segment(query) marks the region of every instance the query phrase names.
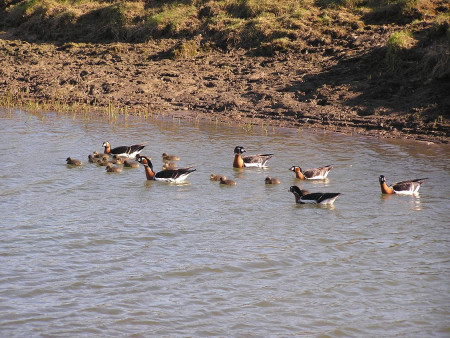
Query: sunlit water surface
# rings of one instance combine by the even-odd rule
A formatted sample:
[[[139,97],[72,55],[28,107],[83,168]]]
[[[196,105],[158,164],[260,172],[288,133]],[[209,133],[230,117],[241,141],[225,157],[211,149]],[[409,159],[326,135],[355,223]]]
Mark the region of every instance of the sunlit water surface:
[[[62,336],[123,335],[162,336],[318,336],[450,336],[449,257],[449,237],[450,147],[415,142],[391,141],[318,132],[255,128],[250,132],[238,127],[175,121],[129,119],[113,123],[97,118],[79,118],[51,113],[30,115],[19,111],[1,111],[0,116],[0,153],[2,160],[0,175],[0,332],[0,336]],[[146,181],[143,167],[114,174],[87,162],[87,155],[100,148],[106,139],[114,146],[148,142],[143,154],[151,156],[156,169],[161,170],[163,151],[181,156],[180,166],[194,165],[197,169],[182,186]],[[389,182],[428,176],[418,196],[381,196],[378,182],[379,174],[384,174]],[[295,183],[311,191],[342,192],[333,207],[297,205],[288,189]],[[243,145],[249,153],[274,153],[267,169],[232,169],[233,147]],[[298,182],[288,169],[293,165],[310,168],[330,164],[334,166],[326,182]],[[224,175],[237,181],[235,187],[223,186],[208,179],[211,172]],[[84,167],[69,168],[64,162],[68,156],[84,160]],[[281,185],[266,186],[263,179],[268,175],[280,178]]]

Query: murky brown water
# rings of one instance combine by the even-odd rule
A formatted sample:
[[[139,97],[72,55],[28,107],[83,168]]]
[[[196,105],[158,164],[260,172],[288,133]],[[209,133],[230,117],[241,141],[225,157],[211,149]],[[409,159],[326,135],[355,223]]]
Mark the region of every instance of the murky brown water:
[[[301,335],[364,336],[450,336],[449,260],[449,238],[450,147],[446,146],[287,130],[245,132],[242,128],[183,122],[138,120],[112,123],[99,119],[75,119],[55,114],[28,115],[24,112],[0,112],[0,152],[2,160],[0,175],[0,242],[0,336],[90,336],[94,335],[191,336],[297,336]],[[197,169],[184,185],[171,185],[158,182],[146,182],[143,168],[126,170],[119,174],[107,174],[104,169],[87,163],[88,154],[100,148],[107,139],[113,146],[149,142],[143,153],[152,157],[156,168],[161,169],[161,155],[164,151],[181,156],[180,165],[195,165]],[[333,207],[296,205],[288,186],[299,183],[289,169],[293,164],[308,168],[329,164],[335,166],[326,182],[304,182],[301,186],[311,191],[342,192]],[[384,174],[389,182],[410,178],[429,177],[417,196],[381,196],[378,181],[379,174]],[[244,145],[249,153],[274,152],[267,169],[234,170],[231,165],[235,145]],[[211,172],[223,174],[237,181],[236,187],[224,187],[208,180]],[[64,164],[68,155],[85,161],[83,168],[69,168]],[[263,179],[268,175],[281,178],[281,185],[266,186]]]

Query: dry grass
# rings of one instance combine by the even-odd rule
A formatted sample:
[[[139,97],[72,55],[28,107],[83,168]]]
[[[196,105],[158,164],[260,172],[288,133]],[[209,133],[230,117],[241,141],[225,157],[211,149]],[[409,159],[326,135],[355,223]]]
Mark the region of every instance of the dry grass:
[[[62,42],[146,42],[153,40],[169,38],[184,41],[171,55],[175,57],[185,57],[194,56],[202,50],[214,48],[224,50],[242,48],[257,54],[268,55],[302,50],[307,46],[316,45],[317,41],[330,42],[330,35],[345,44],[353,30],[363,30],[367,24],[405,23],[420,22],[436,17],[440,17],[436,30],[448,29],[441,22],[448,22],[448,11],[442,10],[438,12],[439,6],[449,6],[443,0],[441,5],[429,0],[287,0],[283,1],[261,0],[205,0],[137,1],[103,0],[94,1],[82,0],[73,1],[63,0],[25,0],[19,1],[3,0],[0,4],[0,23],[3,22],[3,28],[17,27],[21,38],[31,41],[43,40]],[[398,60],[398,53],[405,49],[406,37],[393,36],[387,44],[388,62],[393,66]],[[189,42],[202,35],[201,44]]]

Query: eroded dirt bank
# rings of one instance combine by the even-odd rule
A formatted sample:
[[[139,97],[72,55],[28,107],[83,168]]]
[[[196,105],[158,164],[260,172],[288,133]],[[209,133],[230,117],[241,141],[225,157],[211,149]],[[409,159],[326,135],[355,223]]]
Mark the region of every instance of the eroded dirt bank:
[[[234,120],[241,123],[261,123],[261,119],[268,123],[287,127],[322,128],[333,131],[367,134],[384,137],[408,138],[440,143],[449,143],[449,82],[446,78],[428,83],[409,82],[383,76],[377,77],[377,68],[385,54],[380,44],[387,39],[389,32],[382,27],[355,38],[352,48],[328,56],[325,49],[319,54],[284,54],[273,57],[250,56],[239,50],[226,53],[212,52],[194,57],[175,60],[166,57],[166,52],[176,45],[177,41],[167,40],[157,45],[150,42],[143,44],[67,44],[31,43],[10,38],[4,33],[0,42],[0,90],[2,98],[18,102],[35,101],[39,102],[71,104],[87,104],[97,107],[127,108],[128,114],[143,112],[205,116],[222,121]]]

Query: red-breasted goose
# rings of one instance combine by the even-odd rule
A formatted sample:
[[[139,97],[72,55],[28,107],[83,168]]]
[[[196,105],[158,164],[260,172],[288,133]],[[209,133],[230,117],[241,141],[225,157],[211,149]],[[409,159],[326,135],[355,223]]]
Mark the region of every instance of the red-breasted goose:
[[[341,193],[311,193],[307,190],[303,190],[296,186],[291,186],[289,190],[291,192],[294,194],[296,203],[303,204],[333,204],[336,199]]]
[[[233,167],[237,168],[250,167],[265,167],[267,162],[274,154],[261,154],[242,156],[242,154],[247,151],[241,146],[236,146],[234,150],[234,156]]]
[[[147,180],[152,180],[163,181],[173,183],[178,183],[183,181],[193,172],[197,170],[192,168],[192,167],[176,169],[174,170],[164,170],[157,173],[153,172],[153,166],[151,160],[146,156],[141,156],[138,158],[138,162],[144,165],[145,172],[146,174]]]
[[[130,146],[121,146],[111,149],[111,144],[107,141],[102,144],[105,149],[105,154],[109,154],[113,155],[122,156],[129,158],[135,158],[142,150],[145,146],[144,144],[138,144]]]
[[[332,169],[333,167],[329,165],[326,166],[312,169],[309,169],[304,171],[298,166],[293,166],[288,170],[294,171],[297,179],[306,180],[322,180],[327,178],[328,174]]]
[[[405,194],[409,195],[413,194],[418,193],[421,185],[427,178],[423,178],[406,181],[399,182],[395,183],[390,186],[387,185],[384,175],[380,175],[379,181],[381,188],[381,192],[384,194]]]

